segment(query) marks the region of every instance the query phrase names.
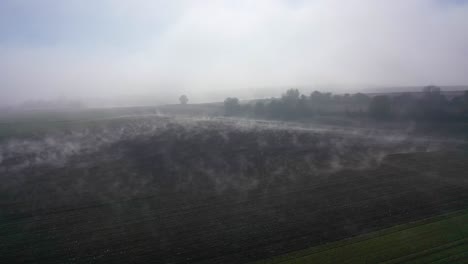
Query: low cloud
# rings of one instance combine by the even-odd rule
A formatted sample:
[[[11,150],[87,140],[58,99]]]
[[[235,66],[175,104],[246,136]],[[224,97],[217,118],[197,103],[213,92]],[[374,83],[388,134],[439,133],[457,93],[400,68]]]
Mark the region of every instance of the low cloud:
[[[464,58],[468,51],[468,5],[463,1],[414,0],[406,1],[361,0],[341,1],[334,0],[296,1],[275,0],[271,1],[150,1],[138,0],[130,5],[128,1],[60,1],[46,0],[39,6],[30,2],[6,1],[0,15],[4,16],[0,30],[0,90],[3,103],[27,99],[63,96],[78,97],[99,97],[135,94],[156,94],[176,102],[178,93],[187,93],[193,102],[218,100],[227,96],[252,97],[252,89],[260,87],[340,85],[360,86],[421,85],[430,84],[453,85],[468,84],[468,61]]]

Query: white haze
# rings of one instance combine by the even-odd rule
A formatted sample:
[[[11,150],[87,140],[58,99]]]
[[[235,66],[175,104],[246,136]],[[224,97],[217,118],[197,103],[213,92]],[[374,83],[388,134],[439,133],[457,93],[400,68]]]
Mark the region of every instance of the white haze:
[[[257,92],[266,87],[326,87],[347,86],[355,89],[376,86],[440,84],[438,85],[468,85],[468,5],[463,1],[419,0],[318,0],[304,1],[300,0],[178,1],[123,0],[75,1],[46,0],[42,1],[7,1],[1,4],[0,49],[0,105],[31,99],[41,99],[61,97],[84,98],[101,98],[150,95],[159,98],[157,103],[175,103],[179,94],[186,93],[192,102],[221,100],[228,96],[247,98],[262,96],[276,96],[278,92]]]
[[[415,136],[411,134],[411,127],[407,130],[394,131],[363,128],[363,129],[328,126],[308,125],[300,123],[288,122],[223,118],[210,118],[204,117],[198,118],[170,117],[155,115],[149,115],[129,121],[123,116],[115,119],[121,119],[122,123],[115,125],[102,124],[98,126],[64,131],[58,131],[33,138],[11,138],[0,143],[0,172],[12,172],[39,165],[44,165],[64,167],[71,157],[94,153],[119,142],[128,140],[157,138],[175,127],[179,128],[177,132],[171,131],[171,135],[182,139],[184,134],[196,135],[208,137],[213,136],[207,132],[222,133],[225,141],[231,140],[225,133],[235,131],[242,133],[261,132],[263,133],[287,131],[292,134],[288,137],[292,146],[298,147],[295,133],[310,133],[322,139],[316,142],[319,146],[325,144],[328,138],[334,138],[326,148],[336,152],[336,156],[330,158],[331,165],[337,169],[343,169],[339,156],[346,156],[354,144],[367,145],[371,152],[360,161],[364,164],[371,159],[379,161],[392,152],[403,153],[419,151],[432,151],[452,148],[465,142],[455,139]],[[257,143],[259,147],[265,147],[262,137],[260,136]],[[363,165],[353,164],[357,168]]]

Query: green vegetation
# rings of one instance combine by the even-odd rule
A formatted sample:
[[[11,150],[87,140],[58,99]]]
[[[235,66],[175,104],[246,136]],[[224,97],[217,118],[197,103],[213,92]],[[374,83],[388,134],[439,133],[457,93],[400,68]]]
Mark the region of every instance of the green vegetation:
[[[227,98],[225,102],[225,114],[278,119],[306,119],[319,116],[369,117],[376,120],[413,121],[428,121],[437,123],[450,121],[455,122],[468,120],[468,91],[456,96],[446,97],[438,86],[427,86],[419,93],[411,93],[368,95],[362,93],[337,95],[315,91],[308,96],[301,94],[298,89],[291,89],[286,91],[281,98],[274,98],[266,100],[259,100],[254,104],[241,104],[237,98]]]
[[[261,261],[256,263],[389,263],[468,263],[468,210],[464,210],[455,213],[401,225],[356,237],[324,245],[303,250]]]

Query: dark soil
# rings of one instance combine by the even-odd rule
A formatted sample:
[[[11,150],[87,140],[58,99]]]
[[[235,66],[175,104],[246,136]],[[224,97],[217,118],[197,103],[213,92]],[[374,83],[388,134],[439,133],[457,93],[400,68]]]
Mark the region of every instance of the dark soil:
[[[130,137],[102,146],[98,151],[73,155],[62,165],[36,164],[19,169],[8,165],[17,163],[25,157],[11,157],[3,162],[4,169],[0,176],[0,263],[241,263],[260,259],[447,212],[468,207],[468,155],[449,144],[403,138],[395,139],[372,135],[360,135],[267,128],[238,129],[233,125],[220,125],[215,122],[205,122],[192,127],[172,122],[151,135]]]

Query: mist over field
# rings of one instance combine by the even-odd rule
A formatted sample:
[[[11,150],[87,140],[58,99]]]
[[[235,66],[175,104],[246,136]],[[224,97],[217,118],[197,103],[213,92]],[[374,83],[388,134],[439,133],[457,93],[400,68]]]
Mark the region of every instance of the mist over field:
[[[324,168],[333,170],[340,169],[345,166],[342,159],[347,159],[350,151],[356,150],[354,144],[362,145],[364,153],[348,166],[354,168],[366,167],[370,164],[376,164],[385,156],[392,152],[402,153],[416,151],[433,151],[442,149],[443,144],[446,148],[464,142],[454,139],[423,138],[397,131],[389,132],[380,130],[350,129],[328,126],[310,126],[302,124],[270,121],[241,120],[218,118],[184,118],[154,117],[138,119],[127,123],[112,125],[101,125],[96,127],[51,133],[35,139],[10,139],[0,143],[0,170],[4,172],[14,172],[31,166],[46,165],[60,167],[70,165],[70,159],[77,156],[95,153],[124,141],[141,140],[170,136],[183,141],[187,137],[202,141],[207,140],[203,135],[214,130],[214,134],[208,136],[230,145],[231,135],[248,134],[253,133],[261,136],[250,143],[257,147],[273,147],[277,144],[285,144],[294,147],[302,147],[300,136],[309,134],[319,138],[317,145],[323,151],[330,151],[331,154],[320,154],[327,164]],[[286,142],[269,142],[260,135],[270,133],[287,135]],[[330,137],[335,139],[329,142]]]
[[[200,0],[132,0],[0,0],[0,263],[368,263],[468,263],[468,17],[468,0],[260,0],[256,1]]]

